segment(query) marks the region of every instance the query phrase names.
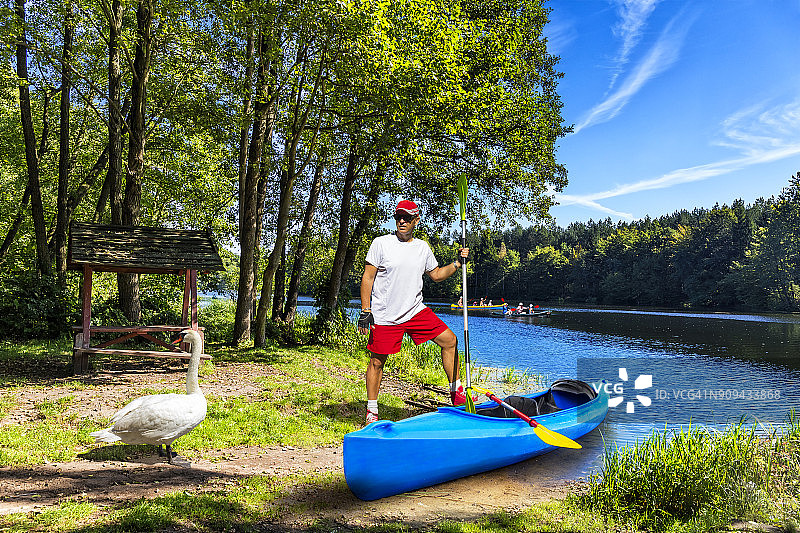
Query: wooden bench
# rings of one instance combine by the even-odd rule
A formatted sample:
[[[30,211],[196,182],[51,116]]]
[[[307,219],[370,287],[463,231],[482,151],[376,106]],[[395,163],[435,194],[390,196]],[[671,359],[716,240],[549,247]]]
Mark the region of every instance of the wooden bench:
[[[124,335],[99,343],[94,346],[84,347],[84,335],[82,326],[73,326],[72,331],[76,332],[73,352],[74,374],[80,374],[88,371],[88,357],[93,354],[106,355],[141,356],[163,358],[177,358],[187,360],[191,357],[191,353],[185,349],[179,348],[175,342],[169,343],[152,335],[154,333],[166,332],[179,333],[190,328],[183,326],[154,325],[150,326],[89,326],[91,338],[98,334],[120,333]],[[108,349],[108,347],[132,339],[138,336],[166,349],[160,351],[140,349]],[[197,330],[204,342],[204,328],[198,326]],[[201,359],[210,360],[212,356],[202,353]]]

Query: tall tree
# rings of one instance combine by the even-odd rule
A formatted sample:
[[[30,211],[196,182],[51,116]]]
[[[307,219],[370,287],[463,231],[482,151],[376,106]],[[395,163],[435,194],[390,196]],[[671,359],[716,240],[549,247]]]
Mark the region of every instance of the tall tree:
[[[144,166],[146,135],[146,115],[147,93],[152,57],[152,43],[153,5],[152,0],[140,0],[136,13],[137,26],[136,35],[136,48],[132,72],[133,76],[131,88],[131,108],[129,117],[129,138],[122,217],[122,223],[126,226],[140,225],[141,217],[142,177]],[[121,273],[117,275],[121,309],[128,319],[136,323],[141,320],[141,310],[139,276],[135,273]]]
[[[37,265],[40,274],[47,276],[52,275],[52,270],[48,246],[40,180],[39,155],[37,151],[37,144],[32,115],[28,75],[28,45],[26,27],[26,21],[25,0],[16,0],[15,9],[19,24],[19,32],[16,56],[21,120],[23,130],[28,178],[28,186],[31,202],[36,245]],[[43,131],[42,140],[46,139],[46,135]]]
[[[71,0],[67,0],[65,7],[63,48],[61,65],[61,91],[59,131],[59,166],[56,221],[54,242],[56,255],[56,269],[63,280],[67,267],[67,229],[69,213],[68,208],[69,199],[68,194],[70,175],[70,135],[71,79],[72,47],[74,32],[74,10]]]
[[[244,188],[238,192],[244,199],[240,217],[240,270],[233,338],[235,344],[247,342],[250,338],[253,307],[252,294],[255,277],[253,269],[257,237],[258,189],[262,157],[265,143],[270,143],[275,125],[275,108],[278,97],[275,62],[279,60],[276,57],[274,28],[267,26],[260,29],[257,80],[253,124],[248,153],[247,169]]]

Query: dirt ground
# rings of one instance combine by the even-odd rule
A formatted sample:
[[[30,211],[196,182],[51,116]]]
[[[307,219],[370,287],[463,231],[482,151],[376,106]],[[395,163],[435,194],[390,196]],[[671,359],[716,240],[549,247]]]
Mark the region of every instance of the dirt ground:
[[[0,467],[0,514],[34,511],[55,505],[66,499],[83,499],[103,507],[178,491],[200,492],[221,490],[234,484],[238,478],[256,475],[286,475],[296,473],[342,472],[342,451],[340,446],[307,449],[290,447],[253,447],[226,449],[206,453],[188,469],[167,464],[158,454],[134,456],[125,461],[96,460],[91,452],[82,454],[77,461],[21,467]],[[563,466],[575,463],[567,471],[580,471],[582,458],[575,450],[558,450],[547,455],[508,467],[405,494],[370,502],[362,502],[340,485],[330,489],[297,486],[286,499],[278,503],[284,510],[302,508],[302,512],[282,512],[279,521],[265,525],[270,529],[299,530],[320,518],[348,527],[374,525],[391,521],[400,521],[411,527],[430,525],[444,518],[462,520],[473,519],[499,509],[514,510],[523,508],[535,502],[563,497],[580,486],[582,482],[562,478]],[[186,372],[179,365],[130,360],[108,365],[105,369],[78,380],[95,386],[77,390],[64,384],[76,381],[70,376],[47,376],[39,372],[29,376],[39,387],[14,390],[18,406],[0,421],[0,425],[19,423],[37,416],[34,404],[72,394],[80,417],[109,417],[118,408],[118,398],[131,396],[148,387],[183,387]],[[206,394],[218,396],[234,395],[255,397],[261,391],[254,379],[274,372],[265,365],[217,363],[213,374],[205,378],[203,389]],[[387,375],[383,389],[401,397],[409,397],[412,387]]]

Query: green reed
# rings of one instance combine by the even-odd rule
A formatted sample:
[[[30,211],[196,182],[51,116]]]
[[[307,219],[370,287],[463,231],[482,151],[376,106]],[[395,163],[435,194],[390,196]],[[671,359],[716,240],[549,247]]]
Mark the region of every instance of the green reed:
[[[763,463],[763,450],[754,428],[748,429],[740,424],[721,432],[706,428],[697,427],[653,433],[642,442],[630,447],[607,447],[601,472],[590,477],[588,492],[581,497],[582,505],[649,529],[662,530],[677,522],[700,522],[707,525],[722,523],[731,518],[748,519],[758,518],[764,514],[769,504],[765,488],[768,483],[768,475]]]

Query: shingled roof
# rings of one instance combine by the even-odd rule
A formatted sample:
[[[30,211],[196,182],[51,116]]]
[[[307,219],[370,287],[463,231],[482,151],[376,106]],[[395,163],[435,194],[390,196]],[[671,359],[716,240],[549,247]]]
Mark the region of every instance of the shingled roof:
[[[128,227],[72,222],[70,229],[68,267],[73,270],[80,270],[86,265],[97,271],[126,272],[177,273],[183,270],[216,271],[225,269],[210,231],[186,230],[137,226]]]

